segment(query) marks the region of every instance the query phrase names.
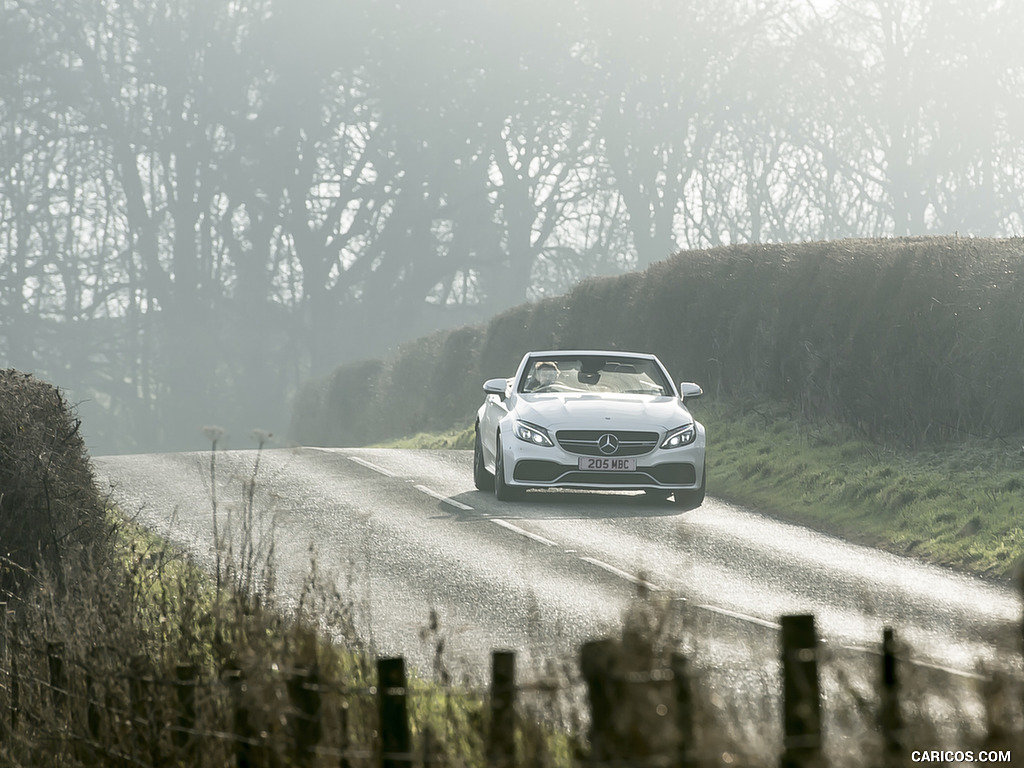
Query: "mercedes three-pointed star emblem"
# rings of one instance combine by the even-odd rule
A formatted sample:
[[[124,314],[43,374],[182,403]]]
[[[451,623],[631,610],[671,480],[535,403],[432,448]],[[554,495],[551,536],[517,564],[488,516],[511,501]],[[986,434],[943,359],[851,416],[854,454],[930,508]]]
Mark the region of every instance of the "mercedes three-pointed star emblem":
[[[619,442],[616,436],[610,433],[606,433],[599,438],[597,444],[601,453],[607,455],[612,455],[618,450]]]

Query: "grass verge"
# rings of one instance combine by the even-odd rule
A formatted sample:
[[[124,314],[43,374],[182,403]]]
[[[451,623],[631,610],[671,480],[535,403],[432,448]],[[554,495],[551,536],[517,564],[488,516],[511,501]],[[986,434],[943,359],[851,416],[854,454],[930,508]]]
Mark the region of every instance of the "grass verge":
[[[1024,550],[1024,436],[996,438],[966,436],[961,441],[914,450],[867,439],[845,425],[812,421],[799,417],[790,406],[769,400],[712,402],[706,399],[693,405],[695,416],[708,426],[708,494],[856,542],[990,577],[1008,578],[1017,570]],[[383,447],[439,449],[472,447],[472,426],[435,435],[425,434],[377,445]]]

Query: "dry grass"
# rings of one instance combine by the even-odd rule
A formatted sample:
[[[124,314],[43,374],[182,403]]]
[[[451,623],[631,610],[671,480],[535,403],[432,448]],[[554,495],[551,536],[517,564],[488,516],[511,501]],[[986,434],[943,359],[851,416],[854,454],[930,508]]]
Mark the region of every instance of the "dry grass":
[[[0,669],[0,763],[13,766],[155,765],[226,766],[243,759],[251,766],[304,765],[377,765],[376,656],[353,632],[352,603],[312,567],[296,611],[284,612],[265,589],[256,596],[236,592],[239,582],[228,578],[219,600],[214,580],[148,534],[123,524],[114,559],[60,580],[77,586],[69,591],[44,578],[16,606],[15,616],[0,632],[7,642]],[[520,674],[517,749],[520,766],[572,766],[588,755],[602,756],[600,764],[663,765],[658,756],[688,754],[696,767],[723,765],[765,768],[776,764],[781,745],[777,652],[756,629],[660,595],[638,595],[623,619],[622,635],[605,643],[613,727],[596,731],[583,702],[585,691],[576,659],[553,660]],[[1017,749],[1021,731],[1019,665],[1012,657],[971,686],[929,668],[904,665],[902,697],[906,744],[950,745],[962,749]],[[484,766],[489,723],[487,692],[454,683],[446,669],[441,619],[432,614],[420,637],[436,649],[434,669],[409,683],[414,765]],[[884,744],[878,726],[878,659],[870,654],[834,650],[821,655],[826,714],[826,753],[835,768],[878,768]],[[675,681],[680,653],[690,666],[687,683],[694,736],[681,741],[679,696]],[[704,664],[702,649],[723,640],[757,649],[732,665]],[[181,722],[185,708],[196,713],[194,721]],[[55,673],[52,658],[59,658],[62,672]]]

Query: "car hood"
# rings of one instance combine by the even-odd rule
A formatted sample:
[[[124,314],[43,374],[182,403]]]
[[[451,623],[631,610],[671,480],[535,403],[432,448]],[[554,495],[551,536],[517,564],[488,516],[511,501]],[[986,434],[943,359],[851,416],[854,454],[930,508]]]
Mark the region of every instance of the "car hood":
[[[513,412],[516,417],[552,429],[569,428],[667,429],[693,420],[689,412],[678,399],[673,397],[655,396],[582,394],[578,395],[551,394],[524,394],[519,397]]]

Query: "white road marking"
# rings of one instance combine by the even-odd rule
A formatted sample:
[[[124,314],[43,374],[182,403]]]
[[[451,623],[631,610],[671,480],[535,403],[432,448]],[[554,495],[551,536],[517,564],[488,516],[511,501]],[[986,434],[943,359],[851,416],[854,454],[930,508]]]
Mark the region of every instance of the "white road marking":
[[[781,630],[780,624],[762,619],[746,614],[706,604],[696,606],[697,608],[729,617],[755,624],[774,630]]]
[[[433,490],[423,485],[415,485],[414,487],[418,490],[444,503],[464,511],[472,511],[473,507],[467,505]]]
[[[664,591],[661,587],[598,559],[587,556],[579,556],[579,559],[602,569],[630,583],[652,591]],[[780,624],[743,613],[707,604],[699,604],[695,608],[757,625],[776,631],[782,629]],[[911,665],[932,669],[963,678],[984,680],[984,675],[915,659],[904,660]],[[489,518],[490,521],[513,532],[547,546],[560,547],[556,542],[499,518]],[[423,485],[414,485],[416,489],[444,503],[464,511],[473,511],[473,507],[446,496]],[[350,460],[387,477],[396,478],[398,475],[376,464],[355,456],[347,456]],[[878,650],[856,645],[838,647],[878,655]],[[574,554],[576,550],[566,549],[564,554]],[[819,642],[826,643],[827,638],[819,638]]]
[[[981,680],[991,679],[985,675],[941,665],[931,662],[910,658],[898,658],[899,662],[937,671],[966,679]],[[882,655],[880,649],[859,645],[839,646],[849,651],[850,650],[879,657]]]
[[[954,676],[958,676],[966,679],[983,680],[990,679],[984,675],[961,670],[928,662],[912,659],[907,659],[908,663],[917,666],[943,672]]]
[[[555,542],[540,535],[521,528],[502,519],[495,518],[491,518],[490,521],[509,530],[538,542],[547,546],[557,547],[558,546]]]
[[[594,558],[583,556],[580,559],[605,570],[617,576],[626,580],[635,585],[640,586],[652,591],[661,591],[660,587],[609,564]]]
[[[370,469],[378,473],[391,478],[397,477],[396,474],[375,464],[355,456],[349,456],[348,458],[352,461]]]

